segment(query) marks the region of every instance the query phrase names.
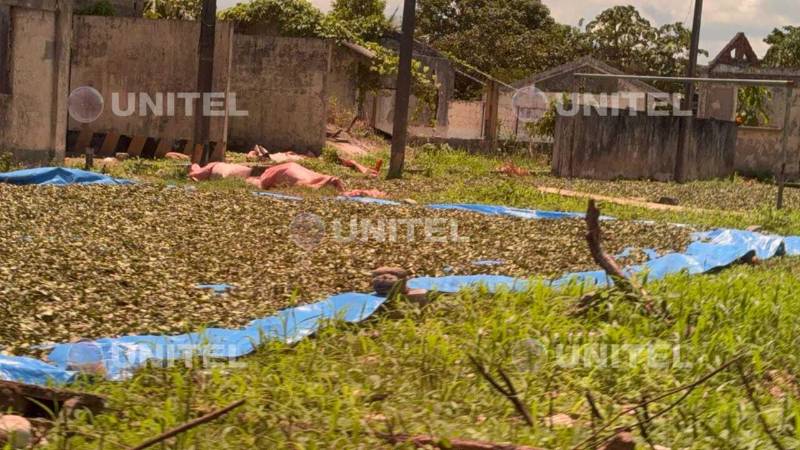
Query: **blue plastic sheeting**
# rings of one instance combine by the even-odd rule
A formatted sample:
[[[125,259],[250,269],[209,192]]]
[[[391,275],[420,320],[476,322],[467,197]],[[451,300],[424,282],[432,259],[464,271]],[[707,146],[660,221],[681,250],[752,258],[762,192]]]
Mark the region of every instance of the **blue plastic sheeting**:
[[[148,362],[158,364],[166,361],[196,356],[214,359],[233,359],[249,354],[261,343],[272,339],[293,343],[316,332],[325,320],[337,319],[349,322],[359,322],[372,315],[385,301],[384,297],[358,293],[346,293],[333,296],[323,301],[282,310],[277,315],[253,321],[243,329],[210,328],[201,332],[169,336],[146,335],[99,339],[95,341],[55,345],[47,359],[62,369],[82,365],[103,363],[108,380],[122,380],[130,377],[135,370]],[[33,382],[30,378],[24,377],[22,381]]]
[[[480,260],[471,261],[473,265],[482,266],[491,266],[502,265],[506,263],[506,261],[505,260],[497,259],[482,259]]]
[[[119,179],[93,172],[75,169],[56,167],[43,167],[41,168],[36,168],[0,173],[0,182],[21,185],[60,185],[83,184],[91,185],[95,184],[106,185],[119,185],[134,184],[132,180]]]
[[[527,289],[527,281],[506,276],[496,275],[450,275],[452,276],[434,277],[420,277],[408,280],[407,287],[414,289],[424,289],[447,293],[454,293],[464,288],[483,285],[488,291],[493,293],[502,288],[514,291],[523,291]]]
[[[73,378],[74,373],[45,363],[39,360],[27,357],[11,356],[7,356],[0,354],[0,380],[22,382],[33,384],[46,385],[50,383],[59,384],[65,384]]]
[[[201,289],[209,289],[213,290],[213,292],[217,294],[222,294],[235,287],[225,283],[220,283],[218,284],[198,284],[194,287]]]
[[[348,196],[338,196],[334,199],[342,201],[353,201],[361,203],[370,204],[398,206],[403,204],[396,201],[385,199],[369,197],[362,197],[358,196],[354,197]]]
[[[784,238],[784,242],[785,250],[787,256],[800,256],[800,236],[792,236]]]
[[[344,293],[316,303],[287,309],[273,316],[251,322],[247,327],[240,329],[211,328],[201,332],[170,336],[128,336],[54,346],[49,358],[55,367],[30,358],[0,356],[0,378],[44,385],[48,380],[65,383],[74,375],[66,369],[87,365],[94,366],[102,364],[109,379],[118,380],[127,378],[139,367],[149,362],[159,363],[192,355],[210,358],[237,358],[250,353],[261,343],[269,339],[277,339],[291,344],[319,330],[322,321],[336,318],[350,322],[358,322],[372,315],[384,302],[386,298],[360,293]],[[647,272],[648,279],[655,280],[680,271],[685,271],[691,274],[703,273],[725,267],[749,255],[764,259],[784,254],[800,255],[800,236],[784,238],[739,230],[720,229],[696,234],[685,253],[669,253],[642,264],[624,269],[628,274]],[[453,293],[465,288],[483,285],[490,293],[505,289],[512,291],[523,291],[528,288],[528,281],[500,275],[482,275],[413,278],[407,282],[409,287]],[[602,269],[568,274],[551,282],[554,287],[577,282],[603,286],[610,282]]]
[[[303,197],[271,192],[261,191],[254,191],[252,194],[255,196],[266,196],[275,198],[283,200],[298,201],[303,200]]]
[[[498,216],[506,216],[527,219],[539,219],[552,220],[576,218],[581,219],[585,217],[584,213],[573,212],[547,211],[516,208],[497,205],[475,204],[454,204],[444,203],[442,204],[430,204],[426,206],[434,209],[447,210],[455,210],[473,212],[487,215]],[[611,220],[614,218],[607,216],[601,216],[600,220]]]
[[[502,216],[508,216],[526,219],[552,219],[575,218],[582,218],[585,216],[581,213],[547,211],[541,211],[526,209],[515,208],[497,205],[471,204],[430,204],[426,206],[434,209],[449,210],[456,210],[474,212],[487,215]]]

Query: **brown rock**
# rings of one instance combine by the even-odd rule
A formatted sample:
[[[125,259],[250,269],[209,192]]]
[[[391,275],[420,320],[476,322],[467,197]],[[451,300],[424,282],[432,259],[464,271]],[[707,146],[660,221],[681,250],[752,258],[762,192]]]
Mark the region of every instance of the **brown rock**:
[[[746,228],[746,231],[755,232],[760,232],[762,229],[763,228],[759,225],[751,225]]]
[[[376,276],[373,280],[373,288],[377,294],[381,295],[385,295],[389,293],[394,285],[401,280],[397,276],[386,273]]]
[[[679,200],[677,198],[671,197],[663,196],[658,199],[657,203],[676,206],[679,204]]]
[[[410,198],[406,198],[402,200],[402,202],[411,205],[417,205],[418,203],[418,202]]]
[[[600,448],[603,450],[635,450],[636,444],[633,435],[629,432],[620,432],[615,435],[613,439],[604,446]]]
[[[430,301],[428,297],[428,290],[424,289],[407,289],[404,295],[408,300],[421,306],[427,305]]]
[[[128,153],[123,152],[119,152],[115,154],[115,158],[120,161],[122,161],[128,159],[129,155]]]
[[[182,153],[174,152],[169,152],[164,155],[165,160],[166,159],[177,160],[182,160],[189,161],[190,159],[189,155],[188,155]]]
[[[5,415],[0,417],[0,445],[10,444],[11,448],[17,449],[26,448],[30,444],[32,431],[30,422],[23,417],[15,415]]]
[[[378,276],[387,274],[392,275],[398,278],[403,279],[407,278],[409,274],[408,271],[402,268],[396,267],[383,266],[373,270],[372,273],[373,277],[378,277]]]

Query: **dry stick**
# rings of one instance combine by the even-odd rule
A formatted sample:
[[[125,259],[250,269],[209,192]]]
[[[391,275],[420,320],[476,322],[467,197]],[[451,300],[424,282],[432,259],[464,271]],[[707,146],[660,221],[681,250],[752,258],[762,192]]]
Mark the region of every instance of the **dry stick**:
[[[769,437],[775,447],[780,450],[785,450],[785,448],[771,430],[763,414],[759,404],[756,399],[754,390],[747,377],[741,364],[737,362],[736,366],[745,389],[748,398],[753,405],[757,413],[757,417],[763,430]]]
[[[691,383],[675,388],[671,389],[641,403],[625,409],[616,415],[594,433],[590,436],[579,443],[573,449],[581,448],[585,444],[596,439],[601,432],[607,429],[612,425],[620,418],[639,408],[656,402],[682,391],[688,391],[679,400],[658,413],[651,416],[649,422],[664,414],[674,407],[694,389],[703,383],[729,367],[738,361],[743,355],[738,355],[707,374]]]
[[[513,384],[510,379],[501,368],[497,368],[499,374],[507,386],[507,388],[503,388],[492,376],[481,362],[480,362],[473,356],[469,354],[469,358],[481,375],[489,382],[492,387],[506,397],[512,404],[528,425],[532,427],[534,424],[532,417],[528,409],[521,400]]]
[[[245,399],[241,399],[221,409],[212,412],[165,432],[160,435],[146,441],[131,449],[132,450],[143,450],[172,437],[198,426],[216,419],[241,406],[245,403]]]
[[[628,278],[622,271],[614,259],[603,250],[601,245],[602,239],[602,234],[599,222],[600,211],[596,206],[594,199],[589,199],[585,220],[587,227],[586,239],[592,256],[594,260],[612,279],[618,287],[626,291],[630,294],[644,300],[644,308],[649,312],[653,312],[653,303],[648,293],[633,279]]]

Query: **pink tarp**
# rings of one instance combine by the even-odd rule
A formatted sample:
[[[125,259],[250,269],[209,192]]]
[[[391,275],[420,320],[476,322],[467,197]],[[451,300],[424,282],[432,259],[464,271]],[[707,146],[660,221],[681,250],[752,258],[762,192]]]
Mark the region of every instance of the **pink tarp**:
[[[321,174],[313,171],[293,162],[288,162],[270,167],[259,176],[251,176],[253,169],[243,165],[220,162],[212,162],[203,167],[193,163],[190,169],[189,176],[192,181],[199,181],[216,178],[226,178],[231,177],[244,179],[249,183],[266,190],[271,188],[280,187],[303,186],[315,189],[331,186],[344,195],[354,197],[358,196],[385,197],[385,193],[378,190],[362,190],[358,189],[347,191],[343,182],[337,177]]]

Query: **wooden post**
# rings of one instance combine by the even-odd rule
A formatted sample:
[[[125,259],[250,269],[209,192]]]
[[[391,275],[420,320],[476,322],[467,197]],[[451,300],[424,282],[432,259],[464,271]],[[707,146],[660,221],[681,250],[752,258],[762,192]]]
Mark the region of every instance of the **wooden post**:
[[[679,182],[685,181],[685,160],[686,151],[689,146],[691,126],[691,123],[694,119],[694,113],[688,117],[681,118],[676,156],[674,175],[674,179]],[[699,50],[699,43],[702,18],[703,0],[695,0],[694,15],[690,47],[690,52],[686,75],[689,78],[694,78],[696,74],[697,61]],[[683,109],[689,111],[693,111],[693,106],[695,91],[695,87],[693,82],[687,81],[685,85],[685,97],[683,103]]]
[[[211,148],[209,144],[210,126],[210,117],[205,116],[203,109],[204,97],[213,90],[213,71],[215,36],[216,14],[216,0],[203,0],[200,24],[200,34],[198,48],[197,90],[201,95],[201,101],[199,107],[195,109],[196,117],[195,142],[205,145],[200,165],[205,165],[209,159]]]
[[[791,114],[793,95],[793,84],[789,84],[785,89],[785,109],[782,139],[781,145],[782,145],[781,155],[782,161],[778,182],[778,190],[776,202],[776,209],[782,209],[783,205],[783,195],[785,184],[785,169],[788,157],[788,149],[791,120]]]
[[[84,168],[85,170],[89,170],[93,168],[94,154],[94,148],[92,147],[86,147],[85,152],[85,164]]]
[[[494,152],[497,148],[498,126],[499,98],[499,85],[495,80],[489,79],[486,83],[486,98],[484,107],[485,111],[484,116],[484,145],[489,152]]]
[[[402,177],[407,136],[409,101],[411,86],[411,69],[413,53],[413,39],[415,24],[415,14],[416,0],[404,0],[404,6],[402,22],[402,34],[400,42],[399,62],[396,89],[395,94],[394,117],[390,163],[387,179],[394,179]]]

